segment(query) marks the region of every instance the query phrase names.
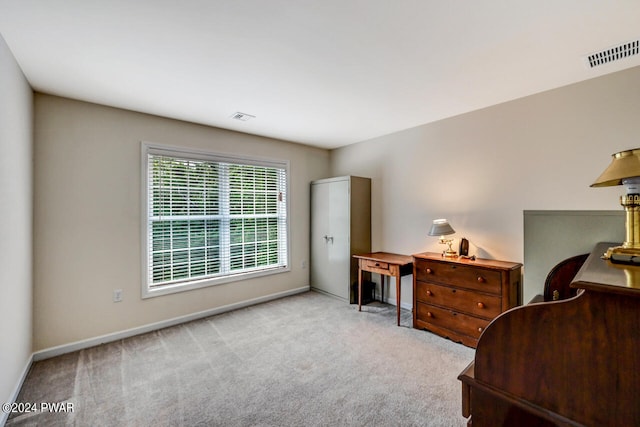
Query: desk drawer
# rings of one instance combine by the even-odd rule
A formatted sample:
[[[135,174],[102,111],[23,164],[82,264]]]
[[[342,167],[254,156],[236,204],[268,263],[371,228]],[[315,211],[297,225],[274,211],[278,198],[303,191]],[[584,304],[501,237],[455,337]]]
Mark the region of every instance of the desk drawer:
[[[501,272],[484,268],[450,262],[440,262],[431,260],[415,259],[416,280],[427,282],[434,282],[444,284],[453,285],[457,287],[466,288],[494,294],[501,294],[501,285],[502,276]]]
[[[448,308],[455,311],[459,311],[488,319],[492,319],[501,313],[501,298],[497,296],[484,294],[473,291],[449,287],[420,281],[416,281],[416,294],[415,298],[419,301],[438,306]]]
[[[365,268],[373,268],[377,270],[389,270],[389,264],[385,262],[376,261],[370,260],[363,260]]]
[[[364,259],[360,259],[359,263],[359,267],[361,270],[376,273],[383,275],[391,276],[395,276],[399,274],[400,269],[398,265],[384,262]]]
[[[488,320],[446,309],[418,302],[416,317],[425,324],[428,330],[430,324],[440,328],[444,328],[463,335],[478,339],[481,334],[490,322],[490,320]]]

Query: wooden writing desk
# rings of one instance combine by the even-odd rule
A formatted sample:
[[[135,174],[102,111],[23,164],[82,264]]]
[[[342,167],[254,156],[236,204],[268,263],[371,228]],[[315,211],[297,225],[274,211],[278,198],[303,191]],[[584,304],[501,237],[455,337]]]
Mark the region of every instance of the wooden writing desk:
[[[602,254],[617,243],[600,243],[594,249],[572,281],[571,288],[581,289],[577,296],[564,300],[534,303],[508,310],[496,318],[483,332],[478,342],[473,364],[466,368],[458,377],[462,384],[462,412],[465,417],[471,416],[468,425],[473,427],[518,426],[554,427],[563,426],[640,426],[640,334],[640,267],[613,263],[602,259]]]
[[[408,255],[403,255],[384,252],[376,252],[364,254],[353,255],[358,261],[358,308],[361,312],[362,292],[362,275],[363,271],[381,274],[381,300],[384,301],[384,276],[394,276],[396,280],[396,293],[397,321],[398,327],[400,324],[401,276],[408,275],[413,273],[413,257]]]

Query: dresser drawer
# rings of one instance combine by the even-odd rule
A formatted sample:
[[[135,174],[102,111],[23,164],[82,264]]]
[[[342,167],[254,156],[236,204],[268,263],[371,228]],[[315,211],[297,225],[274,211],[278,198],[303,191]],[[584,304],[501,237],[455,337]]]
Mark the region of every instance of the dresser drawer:
[[[473,338],[478,339],[481,334],[490,322],[490,320],[488,320],[446,309],[418,302],[416,316],[428,330],[430,324],[439,328],[443,328],[459,334],[465,335]]]
[[[492,319],[501,313],[501,298],[497,296],[484,294],[473,291],[438,285],[438,284],[416,281],[416,293],[415,298],[419,301],[438,306],[448,308],[454,311],[459,311],[488,319]]]
[[[489,293],[500,294],[502,283],[502,273],[498,271],[468,265],[449,262],[442,262],[430,260],[416,259],[415,264],[416,280],[448,284]]]

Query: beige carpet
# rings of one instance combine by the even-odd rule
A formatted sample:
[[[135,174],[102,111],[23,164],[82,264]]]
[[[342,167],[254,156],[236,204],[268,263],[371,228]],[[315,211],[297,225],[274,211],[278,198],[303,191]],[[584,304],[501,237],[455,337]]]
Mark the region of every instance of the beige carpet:
[[[465,426],[460,407],[461,392],[457,376],[473,358],[474,350],[427,332],[411,329],[411,313],[403,312],[402,327],[396,327],[394,306],[372,302],[359,313],[356,306],[313,292],[302,294],[34,363],[16,402],[70,402],[75,412],[13,414],[6,425],[82,426]]]

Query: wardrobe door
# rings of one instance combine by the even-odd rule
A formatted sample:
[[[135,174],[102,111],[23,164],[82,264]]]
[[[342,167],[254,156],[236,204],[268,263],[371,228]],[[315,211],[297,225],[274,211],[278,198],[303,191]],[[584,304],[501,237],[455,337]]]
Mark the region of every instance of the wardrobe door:
[[[349,299],[350,285],[350,265],[351,261],[350,240],[350,180],[340,181],[332,182],[329,188],[329,204],[328,208],[329,222],[329,230],[330,238],[327,243],[329,263],[329,269],[326,286],[328,292],[345,299]]]
[[[310,277],[312,288],[352,302],[351,287],[357,280],[357,264],[352,257],[356,249],[359,253],[370,252],[370,179],[346,176],[319,180],[311,183],[311,241],[310,245],[311,255],[310,264],[311,268]]]
[[[329,262],[329,237],[330,233],[329,224],[330,224],[329,215],[330,187],[331,183],[327,182],[314,182],[311,186],[311,255],[310,263],[311,271],[311,287],[324,292],[330,292],[330,286],[328,285],[331,281],[330,275],[331,269]]]

